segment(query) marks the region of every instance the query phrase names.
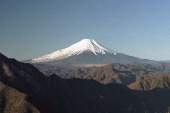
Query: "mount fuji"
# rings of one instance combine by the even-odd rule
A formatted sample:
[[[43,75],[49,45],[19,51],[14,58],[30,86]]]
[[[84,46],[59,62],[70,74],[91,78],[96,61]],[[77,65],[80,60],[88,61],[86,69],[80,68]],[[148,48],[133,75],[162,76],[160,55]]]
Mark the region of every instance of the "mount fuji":
[[[88,75],[93,77],[95,74],[93,73],[99,73],[101,69],[99,68],[104,68],[104,75],[106,75],[110,76],[111,75],[107,73],[114,71],[111,69],[115,66],[112,67],[111,65],[121,66],[122,65],[128,66],[132,64],[142,66],[150,64],[156,67],[160,65],[157,61],[155,61],[144,59],[139,58],[120,53],[106,47],[92,39],[82,39],[82,40],[66,48],[58,50],[46,55],[38,57],[28,61],[28,63],[32,64],[36,67],[42,72],[46,75],[50,76],[50,75],[54,74],[58,75],[63,78],[68,78],[77,76],[80,77],[82,73],[82,77],[86,78],[87,77],[88,78],[87,74]],[[112,77],[107,77],[112,80],[113,75]],[[78,75],[79,71],[81,74]],[[102,79],[102,74],[99,78],[101,77]],[[108,82],[108,79],[105,81]],[[84,70],[83,72],[81,71]]]
[[[55,51],[55,52],[45,55],[44,56],[33,59],[32,60],[33,63],[49,62],[54,61],[59,61],[68,59],[72,58],[73,60],[73,57],[76,57],[77,61],[77,63],[82,62],[86,63],[90,61],[91,64],[92,62],[93,64],[94,60],[92,61],[90,60],[94,57],[96,58],[100,56],[101,57],[102,55],[104,59],[104,56],[113,56],[117,54],[118,53],[114,52],[111,50],[99,44],[94,40],[90,39],[84,39],[72,45],[67,48]],[[88,58],[89,61],[85,60],[85,58]],[[77,60],[77,57],[81,57],[79,58]],[[99,63],[98,61],[94,63]],[[101,63],[101,60],[100,61]]]
[[[147,64],[155,63],[155,61],[154,61],[143,59],[138,58],[120,53],[106,47],[92,39],[82,39],[82,40],[72,45],[67,48],[58,50],[49,54],[36,58],[35,58],[28,62],[30,62],[33,64],[40,64],[57,65],[66,65],[83,66],[87,66],[103,64],[107,64],[118,63],[122,64],[135,63],[149,63]]]

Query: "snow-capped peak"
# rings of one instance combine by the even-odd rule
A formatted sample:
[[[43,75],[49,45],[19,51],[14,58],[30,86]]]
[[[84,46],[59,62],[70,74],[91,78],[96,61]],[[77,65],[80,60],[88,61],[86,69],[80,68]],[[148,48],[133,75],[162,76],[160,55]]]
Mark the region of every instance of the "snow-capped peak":
[[[74,44],[68,48],[66,49],[70,49],[73,50],[76,55],[80,54],[85,51],[89,51],[96,55],[99,54],[106,54],[104,53],[109,52],[109,50],[105,48],[96,42],[95,40],[91,39],[85,39],[81,40],[81,41]]]
[[[45,55],[44,56],[33,59],[32,58],[32,62],[42,62],[54,60],[61,60],[67,58],[71,56],[78,55],[84,52],[90,52],[94,54],[95,55],[99,55],[97,54],[103,55],[107,53],[116,55],[116,53],[104,47],[96,42],[95,40],[91,39],[82,39],[82,40],[72,45],[67,48],[55,51],[55,52]]]

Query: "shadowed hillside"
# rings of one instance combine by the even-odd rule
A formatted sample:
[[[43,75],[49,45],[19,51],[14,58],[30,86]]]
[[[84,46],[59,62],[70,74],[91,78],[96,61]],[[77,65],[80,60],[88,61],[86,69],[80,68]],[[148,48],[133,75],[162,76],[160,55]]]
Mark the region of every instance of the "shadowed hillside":
[[[17,89],[24,93],[29,95],[29,99],[33,104],[35,106],[43,113],[74,113],[72,112],[81,113],[92,113],[97,112],[110,113],[117,112],[122,113],[126,112],[127,113],[136,112],[141,113],[142,107],[136,95],[135,95],[129,90],[125,87],[121,85],[113,84],[107,85],[103,85],[95,81],[91,80],[71,79],[65,80],[60,78],[55,75],[48,77],[43,76],[39,71],[29,64],[20,63],[15,60],[6,58],[5,56],[1,55],[0,64],[1,76],[1,81],[8,85]]]
[[[0,83],[0,113],[40,113],[40,112],[35,106],[30,103],[28,99],[28,95],[25,94],[13,88],[7,86],[1,82]]]
[[[52,75],[49,77],[45,76],[34,67],[31,64],[21,63],[13,59],[9,59],[1,54],[0,56],[0,79],[2,83],[0,85],[0,109],[3,113],[7,113],[5,110],[7,109],[8,113],[37,113],[40,111],[40,113],[166,113],[170,105],[170,92],[169,87],[161,87],[162,89],[153,90],[149,91],[136,91],[128,89],[126,86],[114,83],[106,84],[102,84],[94,80],[84,79],[62,79],[56,75]],[[164,84],[170,83],[164,81],[160,84]],[[19,105],[18,109],[15,105]],[[17,103],[21,102],[22,104]],[[165,80],[169,81],[169,79]]]

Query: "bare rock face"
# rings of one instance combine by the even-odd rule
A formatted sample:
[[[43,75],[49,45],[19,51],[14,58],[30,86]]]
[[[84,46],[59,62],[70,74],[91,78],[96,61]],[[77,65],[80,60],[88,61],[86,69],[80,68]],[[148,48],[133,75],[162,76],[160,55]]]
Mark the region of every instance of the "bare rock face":
[[[170,87],[170,73],[164,73],[160,74],[147,76],[145,76],[138,80],[132,83],[128,86],[130,89],[137,90],[148,91],[156,89],[169,89]]]

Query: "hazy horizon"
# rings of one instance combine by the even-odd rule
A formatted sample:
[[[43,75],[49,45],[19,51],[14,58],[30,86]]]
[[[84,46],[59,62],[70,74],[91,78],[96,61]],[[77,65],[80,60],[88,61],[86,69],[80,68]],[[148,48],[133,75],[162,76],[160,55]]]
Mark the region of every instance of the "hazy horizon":
[[[16,59],[20,60],[24,60],[29,59],[43,55],[54,51],[60,49],[67,47],[74,43],[79,41],[84,38],[94,39],[98,42],[111,49],[115,49],[119,52],[133,56],[147,59],[158,60],[170,60],[170,34],[169,30],[170,26],[170,1],[166,0],[162,2],[161,0],[150,1],[146,0],[140,1],[142,0],[110,0],[106,1],[100,0],[54,0],[28,0],[30,1],[16,0],[11,1],[9,0],[2,0],[0,3],[0,52],[1,52],[10,57],[18,58]]]

